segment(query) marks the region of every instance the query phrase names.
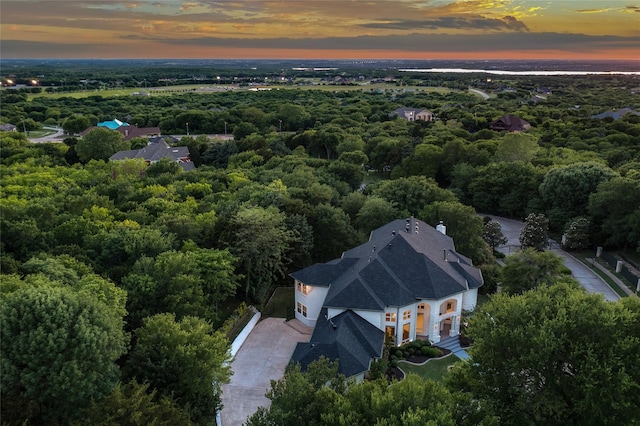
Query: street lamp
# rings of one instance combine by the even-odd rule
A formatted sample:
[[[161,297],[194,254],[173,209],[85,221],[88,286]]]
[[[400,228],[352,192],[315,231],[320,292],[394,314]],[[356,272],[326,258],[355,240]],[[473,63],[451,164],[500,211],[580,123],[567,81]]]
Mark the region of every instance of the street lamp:
[[[279,119],[279,132],[283,131],[282,130],[282,121],[283,120]]]
[[[227,134],[227,123],[225,120],[224,125],[224,133],[226,137]]]
[[[186,126],[187,136],[189,136],[189,124],[190,123],[186,122]]]

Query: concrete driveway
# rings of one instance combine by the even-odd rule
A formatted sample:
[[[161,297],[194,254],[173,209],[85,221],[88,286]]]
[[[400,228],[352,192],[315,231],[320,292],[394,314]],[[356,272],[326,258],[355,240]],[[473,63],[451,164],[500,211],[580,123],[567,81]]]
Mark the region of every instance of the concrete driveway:
[[[221,412],[221,426],[240,426],[261,406],[269,406],[270,400],[264,396],[269,389],[271,380],[277,380],[283,377],[284,371],[296,346],[297,342],[308,342],[312,331],[295,319],[288,322],[281,318],[265,318],[257,324],[237,353],[231,365],[233,372],[230,383],[222,386],[222,398],[223,408]]]
[[[613,301],[619,300],[618,294],[598,275],[580,261],[567,252],[558,248],[554,248],[550,251],[563,258],[565,264],[572,272],[573,277],[588,291],[592,293],[599,293],[603,294],[606,300]],[[501,225],[503,233],[508,240],[507,244],[498,248],[498,251],[508,254],[513,252],[520,247],[519,235],[524,223],[519,221],[495,216],[490,216]]]

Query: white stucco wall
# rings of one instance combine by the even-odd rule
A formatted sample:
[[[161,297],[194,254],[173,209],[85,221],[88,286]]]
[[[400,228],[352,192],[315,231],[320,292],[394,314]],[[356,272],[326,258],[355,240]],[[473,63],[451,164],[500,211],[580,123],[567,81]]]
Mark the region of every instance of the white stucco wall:
[[[257,323],[261,317],[261,313],[253,308],[250,309],[255,310],[255,313],[247,324],[234,340],[231,346],[231,356],[234,358],[238,351],[247,338],[250,333],[255,327]]]
[[[475,309],[477,302],[478,288],[472,289],[464,293],[463,292],[462,305],[462,310],[468,311],[472,311]]]
[[[354,312],[377,328],[383,330],[384,330],[384,312],[378,311],[358,310],[354,310]]]
[[[295,302],[294,307],[295,313],[295,317],[306,326],[310,327],[314,327],[321,310],[328,291],[328,287],[308,286],[309,288],[307,295],[305,295],[298,290],[298,281],[296,280],[294,286]],[[297,311],[298,302],[307,307],[307,315],[306,317]]]

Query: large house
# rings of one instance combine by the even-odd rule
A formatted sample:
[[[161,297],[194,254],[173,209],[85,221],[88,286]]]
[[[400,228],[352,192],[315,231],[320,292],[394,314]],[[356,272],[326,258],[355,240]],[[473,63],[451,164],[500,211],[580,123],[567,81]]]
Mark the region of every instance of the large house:
[[[195,166],[190,158],[190,153],[188,147],[184,146],[173,147],[169,146],[165,140],[159,136],[155,138],[150,138],[150,143],[145,147],[141,149],[119,151],[112,155],[109,160],[113,161],[131,159],[143,159],[148,165],[159,161],[164,158],[177,162],[185,171],[195,170]]]
[[[490,122],[489,128],[495,131],[522,132],[530,129],[531,127],[530,123],[523,119],[519,117],[510,115],[504,115],[491,123]]]
[[[401,107],[391,112],[389,116],[396,116],[404,119],[410,121],[433,121],[435,115],[430,111],[426,109],[419,109],[415,108]]]
[[[436,229],[414,218],[396,220],[372,232],[368,242],[343,253],[342,257],[326,263],[316,264],[291,274],[295,281],[295,316],[300,322],[314,329],[309,343],[298,343],[291,359],[304,367],[321,356],[338,361],[340,374],[362,380],[372,360],[381,356],[386,336],[398,345],[418,339],[427,339],[436,344],[443,338],[459,335],[461,312],[474,310],[477,300],[477,290],[484,283],[480,270],[474,267],[470,259],[456,252],[452,238],[446,235],[446,228],[441,222]]]

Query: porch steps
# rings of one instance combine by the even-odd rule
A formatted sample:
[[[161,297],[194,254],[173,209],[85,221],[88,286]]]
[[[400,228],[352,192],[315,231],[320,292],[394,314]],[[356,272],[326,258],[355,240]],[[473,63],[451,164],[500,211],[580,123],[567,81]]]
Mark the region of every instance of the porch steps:
[[[444,349],[450,350],[453,354],[462,359],[468,359],[470,358],[467,352],[463,349],[461,347],[459,343],[459,336],[452,336],[454,337],[449,337],[442,339],[439,343],[435,343],[434,346]]]

